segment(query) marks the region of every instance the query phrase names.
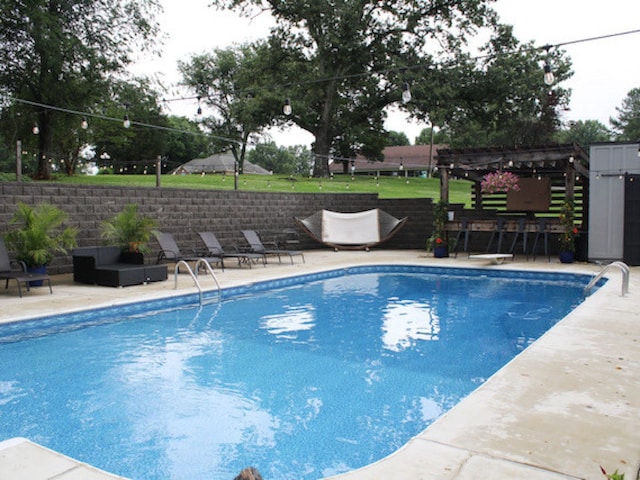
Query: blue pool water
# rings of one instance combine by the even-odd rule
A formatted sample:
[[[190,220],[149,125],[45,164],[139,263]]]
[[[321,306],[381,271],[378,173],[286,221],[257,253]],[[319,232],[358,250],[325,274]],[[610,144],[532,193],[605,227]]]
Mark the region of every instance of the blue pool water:
[[[315,479],[360,467],[392,453],[471,392],[582,301],[582,290],[591,277],[488,270],[385,266],[361,267],[225,290],[222,302],[199,307],[188,307],[194,296],[17,323],[0,327],[0,439],[21,436],[111,472],[135,479],[232,479],[244,466],[255,465],[266,479]]]

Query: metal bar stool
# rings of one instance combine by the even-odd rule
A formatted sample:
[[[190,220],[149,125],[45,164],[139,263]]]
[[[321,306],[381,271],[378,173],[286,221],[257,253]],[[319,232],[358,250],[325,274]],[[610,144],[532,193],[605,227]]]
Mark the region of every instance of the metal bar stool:
[[[486,252],[489,253],[493,244],[494,240],[497,234],[498,240],[496,253],[501,253],[502,243],[504,235],[505,219],[500,217],[498,217],[496,221],[495,227],[491,235],[489,242],[487,246]]]
[[[522,253],[526,254],[527,250],[527,242],[526,219],[521,217],[518,222],[518,227],[516,232],[515,232],[513,240],[510,248],[509,253],[514,254],[518,240],[521,239],[522,241]]]
[[[548,258],[549,263],[550,261],[550,257],[548,249],[548,242],[549,232],[547,228],[547,218],[540,218],[538,221],[538,225],[531,252],[533,260],[535,260],[537,250],[538,242],[541,236],[543,237],[544,253]]]
[[[470,236],[470,221],[466,218],[461,218],[461,225],[460,229],[457,233],[455,240],[453,251],[455,253],[455,257],[457,257],[458,249],[460,242],[462,236],[464,235],[464,240],[463,251],[468,253],[468,244]]]

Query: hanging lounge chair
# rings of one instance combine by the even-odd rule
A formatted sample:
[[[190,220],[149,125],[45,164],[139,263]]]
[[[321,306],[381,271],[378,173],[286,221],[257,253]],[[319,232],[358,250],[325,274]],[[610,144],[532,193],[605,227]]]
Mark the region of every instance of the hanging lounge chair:
[[[294,218],[309,236],[315,240],[336,250],[344,249],[349,250],[368,249],[386,241],[398,232],[405,224],[407,217],[399,219],[379,209],[350,213],[343,213],[326,210],[319,211],[304,219]]]

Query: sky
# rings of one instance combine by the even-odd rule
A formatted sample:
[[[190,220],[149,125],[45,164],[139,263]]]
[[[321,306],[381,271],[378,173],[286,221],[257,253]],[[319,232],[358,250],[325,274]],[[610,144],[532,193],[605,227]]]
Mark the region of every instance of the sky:
[[[161,0],[165,11],[159,19],[165,39],[161,58],[141,59],[134,68],[134,73],[155,76],[167,86],[176,84],[180,78],[177,68],[178,60],[187,61],[194,55],[266,37],[272,20],[265,14],[250,20],[228,11],[220,11],[208,6],[211,0]],[[553,45],[640,29],[640,0],[609,0],[605,2],[593,0],[498,0],[493,4],[503,22],[514,26],[514,34],[522,43],[533,41],[536,46]],[[572,90],[570,110],[563,114],[562,121],[597,120],[610,127],[609,118],[617,116],[616,107],[620,107],[628,92],[633,88],[640,87],[640,67],[638,59],[640,48],[640,32],[616,37],[562,46],[573,62],[574,76],[561,85]],[[404,132],[412,143],[426,124],[408,122],[405,116],[399,112],[391,112],[386,125],[386,129]],[[294,127],[283,131],[270,131],[274,140],[278,145],[310,144],[313,136]],[[195,118],[197,104],[193,101],[170,102],[171,113]],[[175,88],[167,92],[167,98],[180,98],[184,93]]]

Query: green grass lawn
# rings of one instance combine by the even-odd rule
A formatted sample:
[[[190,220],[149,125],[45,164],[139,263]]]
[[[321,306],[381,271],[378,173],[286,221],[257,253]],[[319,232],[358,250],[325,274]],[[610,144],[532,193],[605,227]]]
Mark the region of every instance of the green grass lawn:
[[[377,193],[382,198],[431,198],[438,200],[440,196],[440,183],[438,178],[396,177],[380,177],[377,181],[374,176],[355,176],[335,175],[333,179],[325,178],[321,179],[296,176],[292,177],[274,174],[270,176],[256,175],[241,175],[238,179],[238,191],[264,191],[318,193]],[[234,177],[230,175],[213,175],[163,175],[160,181],[161,187],[172,188],[180,188],[230,190],[234,190]],[[61,175],[55,178],[55,182],[90,185],[113,185],[155,187],[156,183],[156,175],[104,175],[90,176],[80,175],[69,177]],[[470,206],[471,183],[463,180],[452,180],[449,184],[450,194],[449,203],[460,203]]]

